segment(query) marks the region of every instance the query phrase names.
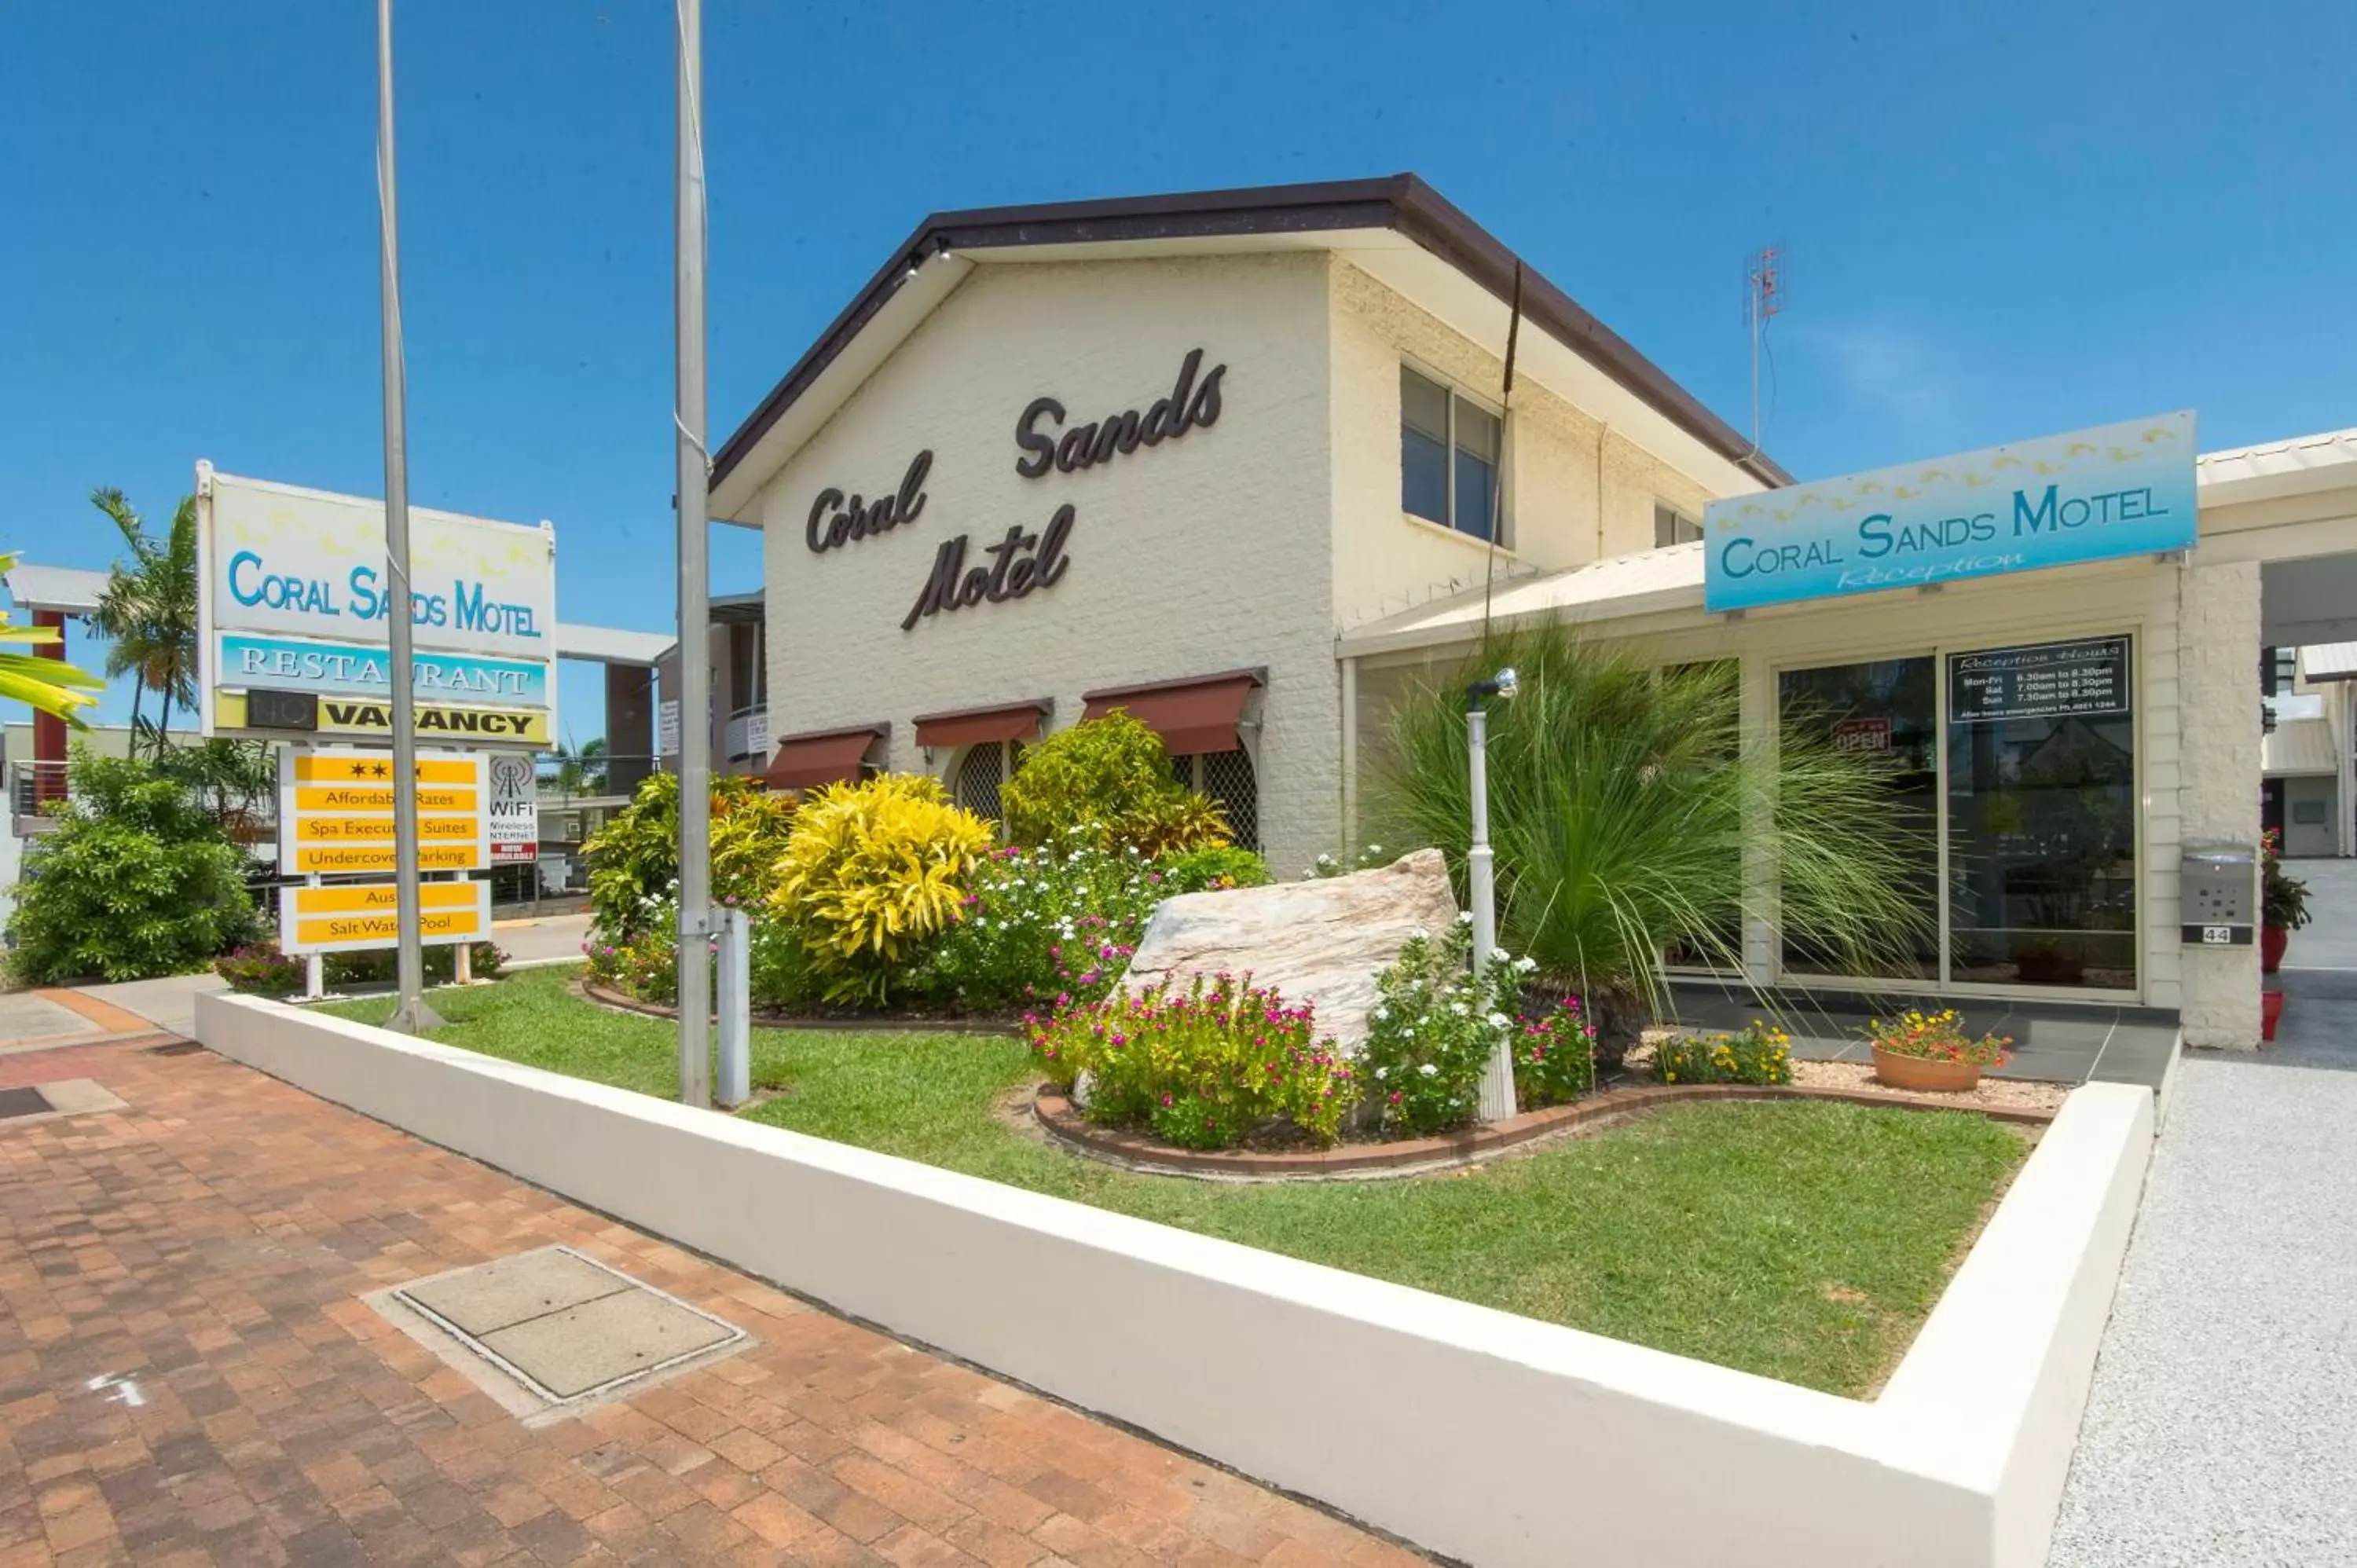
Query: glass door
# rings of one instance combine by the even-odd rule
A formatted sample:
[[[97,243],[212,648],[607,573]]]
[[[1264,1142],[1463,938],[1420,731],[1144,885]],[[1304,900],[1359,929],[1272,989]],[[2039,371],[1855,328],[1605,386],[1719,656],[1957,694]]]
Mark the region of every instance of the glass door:
[[[1906,886],[1925,914],[1911,951],[1870,975],[1857,975],[1853,966],[1840,962],[1806,931],[1788,926],[1782,934],[1782,969],[1787,974],[1847,978],[1891,978],[1938,982],[1941,976],[1937,920],[1939,898],[1939,732],[1937,661],[1928,655],[1783,671],[1779,674],[1780,719],[1786,734],[1810,733],[1842,749],[1879,754],[1890,762],[1888,810],[1878,822],[1859,827],[1903,842],[1916,869]]]
[[[2131,991],[2136,986],[2136,806],[2130,639],[2122,635],[1947,655],[1948,916],[1952,983]]]

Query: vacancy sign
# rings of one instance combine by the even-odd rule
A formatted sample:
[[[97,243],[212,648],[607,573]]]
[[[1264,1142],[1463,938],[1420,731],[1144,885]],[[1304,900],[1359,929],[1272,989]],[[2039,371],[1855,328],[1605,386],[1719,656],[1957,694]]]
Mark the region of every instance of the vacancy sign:
[[[385,875],[394,872],[395,769],[391,751],[351,749],[289,750],[280,753],[280,870],[286,875]],[[472,871],[490,865],[487,757],[484,753],[420,752],[415,758],[414,795],[417,810],[417,863],[422,871]]]
[[[396,943],[398,932],[397,885],[388,882],[284,886],[280,889],[280,948],[289,955],[382,948]],[[488,880],[422,882],[419,886],[421,938],[426,943],[453,944],[488,939],[491,932],[490,889]]]

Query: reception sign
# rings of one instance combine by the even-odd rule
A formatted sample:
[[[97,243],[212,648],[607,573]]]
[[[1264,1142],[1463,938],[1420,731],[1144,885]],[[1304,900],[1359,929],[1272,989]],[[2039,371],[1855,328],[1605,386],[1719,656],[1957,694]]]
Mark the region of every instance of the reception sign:
[[[386,618],[391,605],[382,502],[219,474],[199,463],[197,493],[202,712],[206,734],[285,733],[307,711],[298,698],[318,698],[322,733],[366,733],[378,728],[362,710],[388,704],[393,691]],[[511,720],[446,725],[442,733],[487,744],[531,745],[546,736],[555,652],[554,551],[553,530],[411,509],[413,689],[418,700],[447,714],[479,710],[512,716]],[[350,725],[324,721],[331,701],[374,698],[379,702],[339,702],[359,716]]]
[[[1713,502],[1706,510],[1706,605],[1713,612],[1947,582],[2186,548],[2196,537],[2195,422],[2192,413],[2182,412]]]

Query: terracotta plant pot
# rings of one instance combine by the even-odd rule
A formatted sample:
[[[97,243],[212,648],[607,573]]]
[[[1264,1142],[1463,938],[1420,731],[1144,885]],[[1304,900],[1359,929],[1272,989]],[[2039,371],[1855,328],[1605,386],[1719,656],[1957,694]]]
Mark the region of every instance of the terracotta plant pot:
[[[2263,973],[2272,974],[2278,972],[2287,950],[2291,932],[2287,928],[2274,926],[2263,926],[2260,934],[2260,945]]]
[[[2263,1015],[2263,1040],[2268,1042],[2276,1041],[2279,1023],[2286,1003],[2285,993],[2279,991],[2268,991],[2262,993]]]
[[[1983,1070],[1977,1064],[1922,1058],[1887,1052],[1878,1047],[1872,1051],[1876,1077],[1884,1086],[1905,1091],[1939,1092],[1963,1092],[1977,1088]]]

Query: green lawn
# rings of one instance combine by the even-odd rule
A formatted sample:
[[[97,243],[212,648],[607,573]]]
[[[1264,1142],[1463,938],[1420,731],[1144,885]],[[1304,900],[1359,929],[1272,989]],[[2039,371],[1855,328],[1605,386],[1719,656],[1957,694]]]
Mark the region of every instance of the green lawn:
[[[1011,1037],[756,1031],[754,1085],[784,1093],[745,1112],[750,1118],[1837,1393],[1870,1392],[1910,1342],[1985,1211],[2028,1152],[2019,1133],[1976,1115],[1877,1110],[1834,1103],[1709,1103],[1669,1108],[1619,1128],[1469,1171],[1383,1182],[1239,1186],[1134,1175],[1017,1136],[990,1113],[995,1098],[1029,1074],[1027,1051]],[[433,993],[450,1026],[436,1037],[468,1048],[656,1095],[676,1092],[673,1025],[594,1007],[569,993],[570,970],[532,971],[495,985]],[[332,1010],[372,1023],[390,1015],[391,999],[371,997]]]

